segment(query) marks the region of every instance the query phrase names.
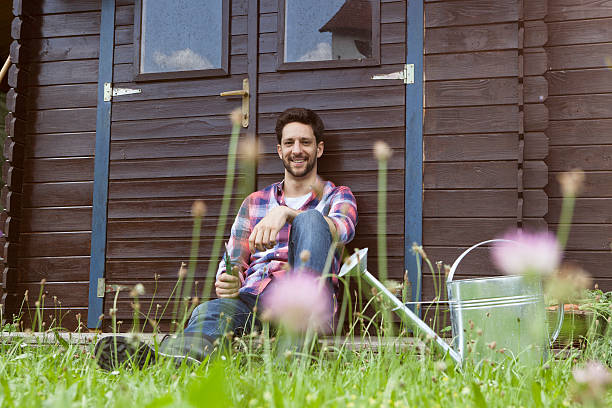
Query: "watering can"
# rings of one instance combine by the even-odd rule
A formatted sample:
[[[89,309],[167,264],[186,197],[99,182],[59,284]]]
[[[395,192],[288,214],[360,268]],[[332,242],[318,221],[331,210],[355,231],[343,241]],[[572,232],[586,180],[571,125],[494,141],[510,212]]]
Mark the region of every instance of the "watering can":
[[[432,340],[455,361],[460,365],[469,355],[477,360],[501,360],[509,357],[516,358],[527,364],[539,363],[546,358],[548,350],[558,335],[563,321],[563,306],[560,305],[556,328],[549,339],[545,316],[545,308],[541,281],[520,276],[501,276],[453,281],[454,274],[461,260],[474,249],[485,244],[508,240],[492,239],[474,245],[461,254],[452,265],[446,281],[450,310],[450,316],[453,339],[452,345],[442,338],[410,309],[407,305],[415,302],[403,303],[367,270],[367,248],[356,251],[342,266],[339,276],[360,276],[392,303],[394,310],[404,322],[419,330]]]

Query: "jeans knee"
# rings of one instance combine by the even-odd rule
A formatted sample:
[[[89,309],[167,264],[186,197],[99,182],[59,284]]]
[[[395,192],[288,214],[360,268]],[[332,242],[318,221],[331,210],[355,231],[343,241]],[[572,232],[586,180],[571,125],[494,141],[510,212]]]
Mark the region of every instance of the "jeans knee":
[[[318,211],[314,209],[312,209],[302,212],[295,217],[292,223],[292,228],[312,228],[318,225],[327,225],[325,220],[322,214]]]

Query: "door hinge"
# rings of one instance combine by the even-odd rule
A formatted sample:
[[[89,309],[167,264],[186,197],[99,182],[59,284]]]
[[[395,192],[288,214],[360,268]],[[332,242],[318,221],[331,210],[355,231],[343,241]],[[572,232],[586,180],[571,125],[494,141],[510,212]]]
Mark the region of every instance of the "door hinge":
[[[98,298],[104,298],[105,294],[105,288],[106,290],[105,283],[105,279],[103,278],[98,278],[97,282],[97,286],[96,290],[97,294],[96,294]]]
[[[133,94],[138,94],[142,93],[142,89],[118,88],[114,88],[111,82],[105,82],[104,85],[104,102],[110,102],[113,96],[117,96]]]
[[[405,64],[402,71],[395,72],[387,74],[377,74],[372,76],[371,79],[376,80],[402,80],[406,84],[414,84],[414,64]]]

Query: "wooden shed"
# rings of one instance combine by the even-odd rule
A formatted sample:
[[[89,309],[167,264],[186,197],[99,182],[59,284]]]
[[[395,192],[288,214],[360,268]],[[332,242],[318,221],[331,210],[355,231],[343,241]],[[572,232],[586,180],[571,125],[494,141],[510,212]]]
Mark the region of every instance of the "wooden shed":
[[[320,170],[327,179],[350,187],[358,200],[359,222],[353,247],[370,247],[371,271],[376,272],[376,221],[377,163],[371,151],[375,140],[386,141],[394,151],[389,163],[388,249],[390,277],[401,279],[407,268],[416,288],[412,242],[422,243],[432,259],[452,262],[465,248],[515,227],[556,228],[561,202],[556,176],[575,167],[586,171],[586,187],[578,201],[566,257],[578,261],[606,291],[612,288],[612,3],[595,0],[424,0],[369,0],[369,20],[348,57],[332,58],[331,32],[321,29],[343,8],[330,27],[338,28],[347,10],[363,8],[362,0],[237,0],[160,2],[153,0],[14,0],[7,104],[2,223],[3,245],[2,302],[6,313],[19,311],[27,290],[30,308],[44,278],[45,317],[63,315],[62,325],[73,329],[78,319],[92,327],[106,325],[113,294],[98,293],[98,278],[108,284],[144,284],[143,309],[164,302],[176,281],[178,267],[189,255],[191,229],[190,208],[195,198],[207,203],[196,279],[201,281],[206,271],[224,181],[230,126],[226,113],[242,105],[241,97],[219,96],[221,92],[241,90],[248,79],[248,124],[243,133],[256,136],[264,148],[254,175],[258,189],[280,179],[283,168],[275,153],[274,121],[279,112],[292,105],[315,109],[325,121],[327,137]],[[486,247],[467,257],[459,271],[462,276],[493,275]],[[128,319],[132,315],[128,293],[119,296],[119,319]],[[432,277],[423,277],[424,299],[432,298]],[[190,47],[174,44],[174,40],[188,41]],[[172,10],[159,13],[159,4]],[[199,4],[200,13],[189,12]]]

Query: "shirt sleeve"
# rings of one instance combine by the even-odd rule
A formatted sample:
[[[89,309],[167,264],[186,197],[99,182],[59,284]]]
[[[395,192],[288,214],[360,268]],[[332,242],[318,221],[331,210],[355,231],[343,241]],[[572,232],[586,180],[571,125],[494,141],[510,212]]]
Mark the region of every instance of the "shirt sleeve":
[[[231,234],[228,243],[228,249],[229,255],[233,263],[238,265],[240,269],[239,277],[242,285],[244,283],[245,277],[245,271],[249,268],[250,262],[250,254],[248,239],[252,231],[251,222],[249,215],[250,200],[250,196],[243,201],[231,229]],[[227,270],[223,255],[222,255],[216,275],[217,277]],[[225,247],[222,247],[222,253],[225,253]]]
[[[344,245],[349,243],[354,238],[356,225],[358,220],[356,200],[351,191],[348,187],[342,186],[335,191],[330,198],[330,209],[328,215],[327,215],[335,225],[337,234],[337,238],[340,243]]]

